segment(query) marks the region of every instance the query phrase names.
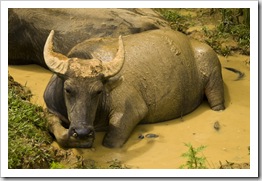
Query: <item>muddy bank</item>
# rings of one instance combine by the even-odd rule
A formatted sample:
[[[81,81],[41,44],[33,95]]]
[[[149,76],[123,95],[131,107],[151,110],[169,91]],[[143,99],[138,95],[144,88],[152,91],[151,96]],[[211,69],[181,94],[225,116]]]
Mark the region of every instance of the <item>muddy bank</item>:
[[[226,58],[219,55],[222,66],[233,67],[242,71],[246,74],[242,80],[236,81],[237,75],[225,69],[222,70],[225,86],[226,110],[221,112],[215,112],[210,109],[207,102],[203,102],[195,111],[190,114],[185,116],[181,119],[177,119],[161,123],[144,125],[137,126],[126,144],[120,149],[109,149],[102,146],[101,144],[104,133],[102,132],[97,134],[93,149],[71,149],[74,153],[86,159],[92,159],[96,161],[98,165],[106,165],[108,161],[117,159],[126,165],[132,168],[177,168],[187,161],[180,155],[188,150],[183,143],[190,143],[195,147],[206,144],[207,148],[202,152],[207,159],[209,168],[220,168],[220,162],[226,163],[226,161],[238,163],[249,163],[250,160],[248,148],[250,144],[250,79],[250,71],[247,62],[249,62],[249,56],[235,55]],[[27,66],[9,66],[9,73],[20,83],[30,88],[33,94],[32,102],[45,107],[42,97],[44,90],[51,76],[50,72],[36,65],[29,65]],[[141,139],[138,137],[149,133],[153,133],[159,136],[155,138],[147,138]],[[220,125],[220,130],[214,129],[214,123],[218,121]],[[54,142],[53,146],[58,146]],[[69,159],[67,164],[71,164]]]

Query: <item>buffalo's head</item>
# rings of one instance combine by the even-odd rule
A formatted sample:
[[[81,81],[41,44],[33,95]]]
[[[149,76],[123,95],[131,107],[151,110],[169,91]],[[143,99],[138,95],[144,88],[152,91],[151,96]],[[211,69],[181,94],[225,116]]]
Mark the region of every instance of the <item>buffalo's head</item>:
[[[68,132],[68,136],[76,140],[76,142],[82,142],[81,147],[91,147],[93,143],[95,136],[94,126],[93,126],[99,103],[105,94],[105,89],[104,82],[111,77],[115,76],[121,69],[124,63],[124,48],[121,36],[119,38],[119,47],[114,59],[109,62],[104,62],[98,59],[90,59],[70,58],[62,54],[53,51],[53,41],[54,31],[52,30],[46,42],[44,49],[44,58],[47,65],[50,70],[55,73],[64,80],[63,91],[65,102],[67,108],[68,118],[70,122],[70,126]]]

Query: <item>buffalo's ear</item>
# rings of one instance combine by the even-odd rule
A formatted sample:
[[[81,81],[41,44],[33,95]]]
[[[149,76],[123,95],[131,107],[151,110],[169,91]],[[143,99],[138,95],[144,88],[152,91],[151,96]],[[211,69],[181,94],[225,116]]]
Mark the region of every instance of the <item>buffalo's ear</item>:
[[[118,86],[122,85],[121,84],[124,80],[124,76],[122,76],[118,75],[120,76],[115,76],[108,79],[104,79],[104,80],[103,82],[107,90],[108,91],[110,92],[111,91]]]

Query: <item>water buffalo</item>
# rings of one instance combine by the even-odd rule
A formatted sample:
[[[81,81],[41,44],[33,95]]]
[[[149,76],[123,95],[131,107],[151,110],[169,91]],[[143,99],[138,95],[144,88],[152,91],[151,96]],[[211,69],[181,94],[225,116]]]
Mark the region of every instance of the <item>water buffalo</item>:
[[[101,8],[97,9],[91,8],[81,8],[77,9],[73,8],[8,8],[8,64],[29,64],[34,63],[46,67],[43,56],[43,50],[46,38],[53,28],[56,32],[56,36],[54,40],[54,50],[64,54],[68,53],[69,50],[78,43],[90,38],[99,37],[117,37],[121,34],[122,35],[132,34],[154,29],[164,28],[168,28],[168,23],[165,21],[151,9],[127,9]],[[59,43],[63,41],[63,45]]]
[[[107,147],[121,147],[126,141],[138,123],[154,123],[174,119],[191,112],[199,106],[205,94],[211,108],[216,111],[224,110],[224,90],[220,63],[216,54],[208,45],[190,39],[182,33],[169,30],[153,30],[117,38],[95,38],[87,40],[77,45],[66,55],[53,51],[53,45],[54,31],[51,31],[44,48],[44,57],[47,65],[54,74],[45,90],[44,97],[46,104],[52,115],[49,119],[50,130],[55,136],[59,144],[65,147],[91,147],[95,138],[95,131],[105,129],[106,133],[102,144]]]

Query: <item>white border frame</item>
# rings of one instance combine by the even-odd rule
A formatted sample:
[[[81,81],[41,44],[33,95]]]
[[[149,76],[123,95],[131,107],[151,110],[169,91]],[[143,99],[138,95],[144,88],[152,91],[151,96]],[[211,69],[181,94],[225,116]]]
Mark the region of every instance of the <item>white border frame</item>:
[[[258,177],[258,1],[252,1],[208,1],[180,1],[70,1],[15,1],[1,1],[1,177]],[[8,114],[8,89],[7,89],[8,73],[8,8],[43,8],[48,8],[131,8],[183,8],[250,8],[250,23],[251,27],[250,34],[250,50],[251,48],[250,58],[251,62],[250,67],[250,125],[250,143],[251,147],[250,154],[250,169],[238,170],[229,169],[227,170],[212,169],[198,170],[176,169],[101,169],[58,169],[54,170],[50,169],[8,169]]]

